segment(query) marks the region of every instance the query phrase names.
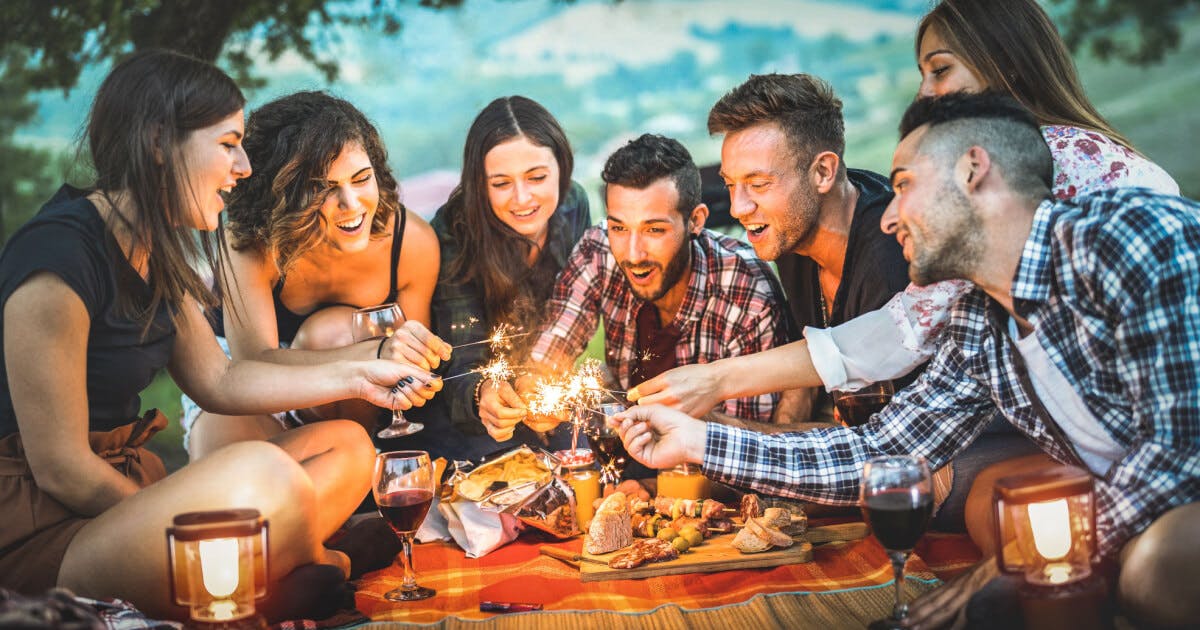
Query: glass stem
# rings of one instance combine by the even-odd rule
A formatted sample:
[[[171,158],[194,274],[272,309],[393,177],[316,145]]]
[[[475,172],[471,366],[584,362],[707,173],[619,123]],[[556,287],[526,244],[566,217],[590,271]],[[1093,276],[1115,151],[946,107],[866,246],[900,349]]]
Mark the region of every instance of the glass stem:
[[[904,569],[909,553],[905,551],[893,551],[889,550],[888,553],[893,568],[895,601],[893,612],[893,619],[898,620],[902,620],[906,618],[908,613],[908,605],[903,601],[902,586]]]
[[[413,566],[412,553],[412,539],[414,534],[411,532],[401,535],[402,549],[402,554],[404,574],[402,585],[402,590],[413,590],[417,588]]]

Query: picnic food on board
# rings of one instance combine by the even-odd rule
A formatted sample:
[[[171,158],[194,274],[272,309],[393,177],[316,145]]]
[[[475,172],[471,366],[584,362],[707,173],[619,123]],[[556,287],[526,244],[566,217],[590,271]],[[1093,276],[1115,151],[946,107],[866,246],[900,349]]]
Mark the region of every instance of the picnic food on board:
[[[777,515],[773,515],[771,519],[765,516],[749,519],[735,537],[732,544],[735,548],[744,553],[756,553],[765,551],[773,547],[790,547],[794,542],[793,537],[785,533],[776,525],[779,521]],[[789,513],[786,517],[789,525],[791,520]]]
[[[601,503],[592,519],[589,529],[585,548],[588,553],[597,554],[607,553],[627,546],[633,543],[633,532],[630,513],[628,509],[626,495],[621,492],[614,492]]]

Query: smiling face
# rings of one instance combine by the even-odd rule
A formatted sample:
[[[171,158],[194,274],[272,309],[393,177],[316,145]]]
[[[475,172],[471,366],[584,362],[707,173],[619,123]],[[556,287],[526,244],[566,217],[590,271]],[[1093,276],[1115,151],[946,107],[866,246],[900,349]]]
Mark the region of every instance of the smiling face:
[[[689,236],[699,231],[704,221],[686,221],[677,208],[679,197],[674,181],[669,178],[662,178],[641,190],[610,183],[606,190],[608,236],[611,249],[635,295],[644,301],[657,302],[678,286],[688,270],[690,255]]]
[[[225,197],[236,185],[238,180],[250,176],[251,166],[241,143],[244,132],[244,112],[240,110],[213,125],[191,131],[178,147],[185,173],[182,199],[190,201],[186,215],[186,227],[208,231],[215,230],[219,224],[219,216],[225,206]]]
[[[365,150],[356,142],[346,145],[330,166],[324,179],[313,183],[324,192],[320,212],[326,223],[326,239],[337,249],[344,252],[362,251],[369,245],[370,230],[379,202],[379,191],[372,164]]]
[[[489,200],[492,212],[505,224],[521,235],[532,240],[540,246],[545,244],[550,218],[556,210],[559,199],[559,167],[552,149],[534,144],[523,135],[497,145],[487,152],[483,159]]]
[[[885,232],[895,233],[909,265],[910,280],[918,286],[949,279],[969,278],[974,264],[982,258],[984,229],[971,201],[952,179],[950,165],[938,163],[937,158],[922,154],[918,149],[927,128],[922,127],[911,133],[900,142],[893,156],[892,184],[895,194],[884,215],[881,226]]]
[[[959,91],[978,93],[985,89],[985,83],[968,64],[958,54],[951,50],[934,26],[929,26],[922,35],[918,56],[918,65],[922,78],[918,94],[922,97],[942,96],[948,93]]]
[[[729,191],[731,203],[730,213],[747,230],[747,238],[760,258],[771,261],[802,248],[815,232],[819,213],[819,197],[805,176],[805,169],[798,165],[783,131],[774,123],[765,123],[727,134],[723,141],[721,157],[721,175]]]

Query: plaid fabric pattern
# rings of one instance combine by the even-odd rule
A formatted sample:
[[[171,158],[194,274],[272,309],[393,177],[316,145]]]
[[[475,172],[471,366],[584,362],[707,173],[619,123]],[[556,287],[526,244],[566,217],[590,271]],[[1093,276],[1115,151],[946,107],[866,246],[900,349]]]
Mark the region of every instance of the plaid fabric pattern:
[[[685,298],[672,324],[683,332],[675,354],[677,365],[704,363],[727,357],[754,353],[788,342],[781,299],[773,271],[747,244],[705,229],[689,244],[692,249],[691,272]],[[608,243],[605,222],[587,229],[560,275],[546,313],[543,329],[531,352],[532,360],[561,369],[572,364],[593,336],[601,317],[604,323],[606,364],[623,390],[637,384],[628,382],[637,351],[636,313],[644,302],[635,296]],[[769,421],[778,398],[778,393],[725,401],[722,412],[744,418]]]
[[[1015,310],[1035,327],[1035,334],[1059,370],[1076,385],[1082,400],[1124,453],[1097,482],[1098,540],[1102,554],[1111,555],[1165,511],[1200,498],[1200,203],[1138,189],[1115,189],[1056,203],[1045,201],[1038,209],[1012,287]],[[979,289],[957,301],[940,348],[923,376],[866,425],[855,429],[833,428],[798,434],[766,436],[709,424],[704,470],[722,481],[822,502],[847,504],[855,502],[862,461],[879,453],[909,453],[926,457],[933,469],[943,465],[980,435],[995,408],[1057,460],[1076,464],[1074,448],[1054,437],[1038,415],[1020,381],[1006,329],[1007,314]]]
[[[479,559],[466,558],[462,550],[452,543],[438,542],[419,544],[412,551],[420,585],[437,590],[437,596],[426,600],[398,603],[385,600],[383,594],[401,585],[404,573],[399,563],[366,575],[357,583],[356,608],[376,622],[432,623],[449,617],[477,620],[496,616],[479,611],[480,601],[540,603],[546,611],[596,611],[645,612],[673,603],[687,609],[703,609],[746,601],[761,593],[822,592],[890,584],[893,574],[887,554],[873,537],[842,543],[816,546],[813,561],[775,567],[581,583],[580,570],[538,553],[539,546],[548,545],[579,554],[582,547],[582,537],[561,542],[547,541],[526,533],[521,538]],[[929,580],[935,577],[920,557],[912,557],[905,572],[912,578]],[[584,623],[572,627],[597,627]]]

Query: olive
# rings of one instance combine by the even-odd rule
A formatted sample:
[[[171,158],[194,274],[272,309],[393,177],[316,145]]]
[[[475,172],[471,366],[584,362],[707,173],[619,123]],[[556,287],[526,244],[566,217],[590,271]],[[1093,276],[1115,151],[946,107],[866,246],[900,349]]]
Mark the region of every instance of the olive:
[[[674,538],[671,542],[672,546],[681,554],[688,551],[691,545],[687,539],[682,536]]]
[[[679,534],[673,528],[669,527],[664,527],[663,529],[659,530],[657,534],[657,538],[668,541],[670,541],[678,537]]]

